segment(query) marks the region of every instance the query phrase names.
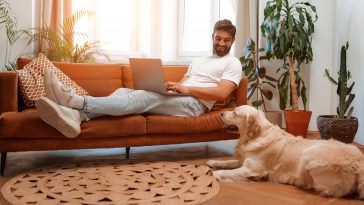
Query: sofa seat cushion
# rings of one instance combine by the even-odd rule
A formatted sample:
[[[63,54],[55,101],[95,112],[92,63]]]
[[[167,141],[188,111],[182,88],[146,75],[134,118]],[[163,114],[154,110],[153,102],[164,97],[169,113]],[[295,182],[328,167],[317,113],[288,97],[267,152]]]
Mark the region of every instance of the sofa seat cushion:
[[[189,134],[204,133],[216,131],[221,130],[224,124],[221,119],[220,113],[223,111],[232,110],[230,108],[223,109],[214,111],[206,113],[198,117],[181,117],[158,115],[152,115],[146,116],[147,124],[147,133],[150,134]]]
[[[1,114],[0,119],[0,139],[11,138],[48,138],[46,139],[55,138],[67,138],[52,127],[45,123],[40,119],[36,110],[34,109],[27,109],[20,112],[6,112]],[[82,130],[81,134],[76,138],[98,138],[115,137],[137,135],[146,134],[146,121],[144,117],[140,115],[131,115],[133,116],[113,117],[110,116],[98,118],[87,122],[83,122],[81,128]]]

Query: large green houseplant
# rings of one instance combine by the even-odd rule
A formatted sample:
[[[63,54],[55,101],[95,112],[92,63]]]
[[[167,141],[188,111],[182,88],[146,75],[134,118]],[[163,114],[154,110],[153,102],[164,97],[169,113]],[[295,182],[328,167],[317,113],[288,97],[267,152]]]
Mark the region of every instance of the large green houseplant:
[[[5,45],[2,45],[1,48],[4,52],[3,56],[1,56],[3,63],[3,65],[6,70],[15,70],[15,60],[22,55],[23,55],[24,51],[28,45],[30,45],[33,39],[29,38],[31,32],[27,30],[19,30],[17,26],[17,19],[11,8],[9,4],[6,0],[0,0],[0,38],[5,40]],[[13,46],[20,40],[26,40],[27,43],[22,47],[25,48],[21,51],[14,58],[13,53]],[[3,34],[5,37],[4,39]]]
[[[353,108],[351,104],[356,96],[352,92],[355,82],[352,82],[348,87],[348,80],[352,77],[350,71],[347,70],[346,59],[349,45],[348,43],[342,46],[341,50],[340,59],[340,68],[338,74],[338,79],[336,80],[331,77],[329,71],[325,68],[325,75],[333,85],[337,86],[337,94],[339,97],[339,102],[337,108],[337,115],[322,115],[318,116],[317,120],[317,124],[321,137],[325,139],[333,138],[343,142],[350,143],[352,142],[354,138],[358,128],[358,119],[352,116]]]
[[[317,19],[316,8],[311,4],[307,2],[301,2],[291,3],[287,0],[269,0],[264,10],[264,21],[261,26],[262,35],[266,38],[266,49],[267,55],[272,55],[274,58],[283,60],[283,66],[277,72],[283,71],[278,80],[278,86],[280,98],[280,108],[285,109],[289,101],[293,111],[284,111],[286,121],[287,131],[295,135],[305,136],[306,135],[311,113],[310,111],[306,111],[306,105],[307,101],[305,85],[300,75],[300,69],[302,64],[311,62],[313,58],[313,54],[311,45],[312,41],[312,36],[314,32],[314,23]],[[298,101],[299,96],[301,97],[304,105],[304,110],[299,110]],[[291,122],[291,115],[293,115]]]
[[[78,10],[70,17],[64,20],[60,26],[61,30],[53,30],[49,25],[43,24],[41,28],[37,29],[35,36],[36,42],[37,40],[39,46],[35,52],[36,54],[41,53],[45,54],[51,61],[68,62],[84,63],[91,62],[95,62],[97,56],[102,56],[109,60],[110,60],[109,55],[101,51],[100,47],[101,45],[100,41],[90,42],[87,36],[85,33],[79,33],[75,31],[76,25],[81,18],[85,16],[92,16],[94,12],[87,10]],[[82,37],[86,39],[83,43],[79,44],[75,43],[75,37],[77,36]]]

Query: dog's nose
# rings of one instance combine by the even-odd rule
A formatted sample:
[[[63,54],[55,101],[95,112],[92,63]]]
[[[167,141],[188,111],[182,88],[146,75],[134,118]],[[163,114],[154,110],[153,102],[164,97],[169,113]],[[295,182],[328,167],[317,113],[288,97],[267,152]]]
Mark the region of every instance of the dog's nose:
[[[224,112],[221,112],[220,116],[221,115],[222,118],[224,116]]]

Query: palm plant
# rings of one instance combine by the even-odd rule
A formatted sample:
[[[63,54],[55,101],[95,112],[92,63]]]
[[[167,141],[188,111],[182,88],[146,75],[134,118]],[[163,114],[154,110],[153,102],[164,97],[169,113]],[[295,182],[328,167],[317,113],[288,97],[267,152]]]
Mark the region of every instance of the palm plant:
[[[17,19],[11,8],[9,4],[6,0],[0,0],[0,31],[5,28],[6,40],[6,45],[4,46],[5,50],[4,63],[4,67],[8,70],[14,70],[16,65],[15,63],[15,59],[16,59],[22,55],[27,46],[31,43],[33,39],[29,38],[26,45],[22,51],[14,58],[12,58],[12,51],[13,45],[19,40],[24,38],[22,37],[27,37],[31,36],[30,31],[26,30],[18,30],[17,25]]]
[[[91,42],[87,40],[81,44],[76,44],[74,40],[76,36],[80,36],[87,39],[87,35],[85,33],[81,33],[75,32],[75,27],[77,23],[82,17],[87,16],[92,16],[94,12],[87,10],[80,10],[75,12],[72,16],[64,20],[62,24],[60,30],[55,31],[48,26],[44,24],[42,26],[36,34],[35,36],[39,46],[35,53],[42,53],[46,55],[51,61],[70,62],[84,63],[87,62],[95,62],[97,56],[102,56],[110,60],[109,56],[105,53],[100,50],[101,43],[99,41]]]
[[[267,54],[271,54],[275,58],[285,60],[282,68],[284,71],[278,79],[278,86],[280,97],[280,108],[285,109],[288,102],[288,96],[290,96],[290,103],[294,111],[298,110],[298,96],[302,97],[305,111],[307,102],[306,93],[306,88],[302,79],[299,74],[301,66],[304,62],[307,63],[311,62],[313,58],[311,43],[312,43],[312,36],[314,32],[314,22],[317,20],[316,7],[307,2],[298,2],[290,5],[289,0],[269,0],[264,11],[264,21],[261,27],[262,35],[267,38],[266,45],[266,50]],[[294,67],[296,62],[296,70]],[[276,71],[279,72],[280,68]]]

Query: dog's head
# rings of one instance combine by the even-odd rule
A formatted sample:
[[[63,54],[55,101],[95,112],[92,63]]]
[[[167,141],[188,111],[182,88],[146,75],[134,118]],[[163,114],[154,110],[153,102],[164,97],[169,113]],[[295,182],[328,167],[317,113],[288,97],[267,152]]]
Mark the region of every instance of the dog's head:
[[[241,136],[240,136],[243,141],[246,142],[259,136],[259,135],[261,131],[261,123],[267,122],[266,121],[266,120],[263,112],[253,107],[247,105],[243,105],[236,108],[232,111],[226,111],[221,113],[221,117],[223,121],[226,125],[231,126],[233,125],[238,127]]]

